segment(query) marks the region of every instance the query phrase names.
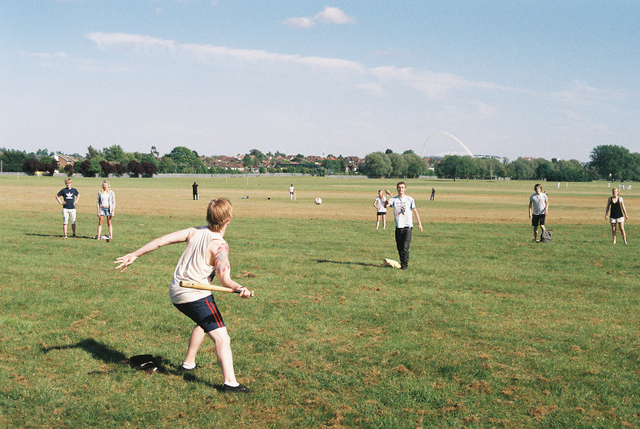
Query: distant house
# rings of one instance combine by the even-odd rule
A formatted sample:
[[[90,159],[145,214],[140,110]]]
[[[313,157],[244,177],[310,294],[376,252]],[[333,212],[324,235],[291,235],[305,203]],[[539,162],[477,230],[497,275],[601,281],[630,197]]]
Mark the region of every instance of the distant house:
[[[54,160],[58,162],[58,170],[62,171],[67,165],[71,165],[73,168],[73,166],[78,160],[75,158],[71,156],[62,154],[55,154],[53,157]]]

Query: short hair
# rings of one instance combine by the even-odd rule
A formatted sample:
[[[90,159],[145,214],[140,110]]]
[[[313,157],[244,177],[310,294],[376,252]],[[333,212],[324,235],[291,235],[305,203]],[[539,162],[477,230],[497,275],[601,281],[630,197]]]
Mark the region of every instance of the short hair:
[[[538,183],[534,185],[534,191],[537,190],[538,187],[540,187],[542,186]]]
[[[229,200],[225,198],[218,198],[209,202],[207,210],[207,222],[211,231],[218,232],[232,219],[232,206]]]
[[[406,188],[406,183],[402,181],[400,182],[398,182],[396,186],[396,188],[402,184],[405,185]]]
[[[612,190],[612,194],[617,190],[619,193],[619,189],[616,187],[615,186]]]
[[[68,178],[64,180],[65,185],[70,183],[73,181],[69,178]]]

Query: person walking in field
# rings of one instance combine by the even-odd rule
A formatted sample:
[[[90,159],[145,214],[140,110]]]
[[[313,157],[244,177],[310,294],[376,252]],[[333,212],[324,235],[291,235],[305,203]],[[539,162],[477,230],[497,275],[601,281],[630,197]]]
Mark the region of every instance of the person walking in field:
[[[418,223],[419,231],[423,233],[423,228],[415,203],[414,199],[406,194],[406,184],[400,181],[397,185],[398,196],[388,199],[388,206],[393,208],[394,212],[394,218],[396,226],[395,233],[396,244],[400,260],[401,269],[405,270],[408,268],[409,256],[409,250],[411,241],[413,225],[413,217],[414,213]]]
[[[386,206],[386,199],[384,195],[383,190],[378,190],[378,197],[374,201],[373,206],[376,208],[377,212],[376,229],[379,229],[380,219],[383,223],[383,229],[386,229],[386,215],[387,211]]]
[[[98,240],[102,238],[109,240],[113,238],[113,231],[112,218],[115,214],[115,208],[116,202],[114,193],[110,188],[110,183],[106,180],[102,182],[102,189],[99,191],[97,199],[97,214],[99,221],[97,229],[97,234],[95,238]],[[109,235],[105,236],[101,236],[103,221],[106,216]]]
[[[194,227],[171,233],[154,240],[134,252],[116,259],[115,264],[119,264],[115,269],[123,272],[139,257],[166,245],[186,242],[186,247],[177,264],[170,287],[170,299],[176,308],[196,323],[192,331],[185,360],[182,365],[183,370],[192,370],[196,368],[196,355],[205,337],[208,336],[214,341],[218,360],[224,380],[222,391],[232,393],[250,393],[249,389],[236,380],[229,337],[226,326],[213,298],[211,291],[184,288],[180,286],[180,281],[190,281],[208,284],[217,273],[222,286],[238,291],[241,298],[247,298],[252,295],[251,291],[232,280],[230,275],[229,248],[224,236],[232,217],[232,206],[228,199],[220,198],[209,202],[207,210],[207,226]]]
[[[71,179],[68,178],[64,180],[65,187],[57,193],[56,198],[59,204],[63,205],[63,235],[66,239],[68,235],[68,222],[71,221],[72,227],[73,237],[76,237],[76,208],[79,198],[79,193],[76,189],[71,187],[72,183]]]
[[[294,186],[292,183],[289,189],[290,196],[290,200],[292,200],[296,199],[296,195]]]
[[[535,184],[534,189],[535,193],[530,196],[529,203],[529,217],[532,221],[534,240],[536,242],[541,242],[538,238],[538,226],[540,226],[543,233],[545,230],[545,222],[549,204],[547,194],[542,192],[541,184]]]
[[[613,188],[612,193],[612,197],[609,196],[605,212],[605,219],[609,218],[612,230],[612,236],[613,244],[616,244],[616,238],[617,228],[619,228],[623,239],[624,244],[627,244],[626,233],[624,227],[624,221],[629,219],[627,213],[623,198],[619,194],[618,188]]]
[[[435,197],[435,188],[432,188],[431,192],[430,201],[434,201]]]

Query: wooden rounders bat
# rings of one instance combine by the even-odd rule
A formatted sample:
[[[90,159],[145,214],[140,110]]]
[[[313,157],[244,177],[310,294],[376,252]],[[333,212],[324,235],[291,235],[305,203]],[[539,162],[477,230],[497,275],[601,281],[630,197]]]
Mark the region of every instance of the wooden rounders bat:
[[[240,293],[239,289],[235,290],[230,288],[219,286],[209,284],[190,281],[180,281],[180,286],[183,287],[197,289],[202,290],[206,290],[219,292],[236,293]],[[251,296],[253,296],[253,291],[251,291]]]

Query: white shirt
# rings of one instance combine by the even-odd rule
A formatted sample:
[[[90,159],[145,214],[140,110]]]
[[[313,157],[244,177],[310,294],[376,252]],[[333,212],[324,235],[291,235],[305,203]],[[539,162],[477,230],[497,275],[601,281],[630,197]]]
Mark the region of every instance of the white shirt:
[[[412,197],[405,195],[402,198],[398,196],[389,199],[389,206],[394,208],[394,217],[397,228],[413,227],[413,215],[412,211],[416,208],[414,200]]]

